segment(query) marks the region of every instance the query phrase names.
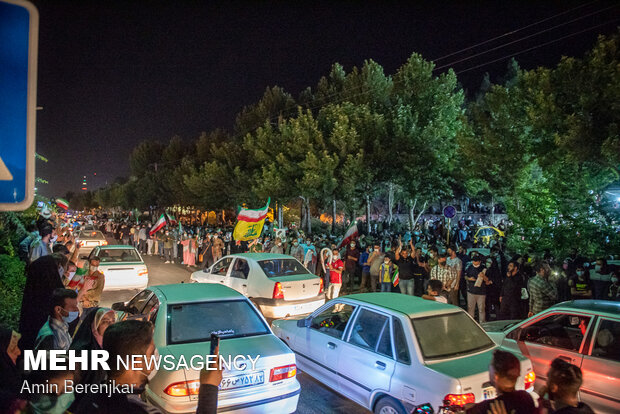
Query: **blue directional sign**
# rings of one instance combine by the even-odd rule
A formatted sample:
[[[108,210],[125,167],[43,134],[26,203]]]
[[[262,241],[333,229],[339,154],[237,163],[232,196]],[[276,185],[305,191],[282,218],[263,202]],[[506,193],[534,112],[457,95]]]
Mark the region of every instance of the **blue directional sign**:
[[[457,212],[455,207],[451,205],[449,205],[443,208],[443,214],[446,218],[451,219],[455,217]]]
[[[0,210],[22,210],[29,207],[34,197],[34,182],[36,106],[37,55],[38,37],[38,11],[31,3],[21,0],[0,0]]]

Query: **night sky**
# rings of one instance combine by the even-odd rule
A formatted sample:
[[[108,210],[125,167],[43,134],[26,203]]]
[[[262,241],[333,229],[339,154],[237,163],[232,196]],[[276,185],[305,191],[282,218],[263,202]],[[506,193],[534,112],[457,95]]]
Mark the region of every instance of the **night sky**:
[[[314,86],[335,61],[349,69],[370,58],[380,63],[390,75],[415,51],[429,59],[435,59],[582,5],[579,9],[493,42],[439,61],[440,66],[575,19],[580,20],[455,65],[454,69],[458,72],[597,25],[602,26],[516,57],[522,68],[556,65],[561,55],[580,56],[594,44],[597,35],[615,33],[620,15],[617,1],[549,1],[359,2],[314,1],[310,2],[150,1],[50,1],[34,1],[40,12],[38,103],[44,109],[37,112],[37,151],[49,159],[49,164],[37,162],[37,176],[47,179],[49,184],[39,184],[39,192],[46,196],[63,196],[67,190],[78,191],[84,174],[91,189],[129,174],[128,158],[132,148],[145,138],[166,141],[176,134],[188,140],[217,127],[231,129],[235,117],[242,107],[257,102],[267,86],[279,85],[295,96],[307,86]],[[469,92],[477,90],[485,71],[495,80],[505,74],[505,60],[459,74],[459,79]],[[604,8],[608,10],[581,19]]]

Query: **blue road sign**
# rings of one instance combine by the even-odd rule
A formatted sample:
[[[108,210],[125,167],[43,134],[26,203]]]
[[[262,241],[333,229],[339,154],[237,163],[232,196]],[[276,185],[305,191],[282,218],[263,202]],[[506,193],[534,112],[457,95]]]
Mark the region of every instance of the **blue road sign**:
[[[451,205],[447,205],[449,206],[444,207],[443,212],[444,216],[449,219],[453,218],[455,217],[457,212],[455,207]]]
[[[36,110],[37,51],[38,41],[38,12],[32,3],[21,0],[0,0],[0,210],[22,210],[29,207],[34,197],[34,179]]]

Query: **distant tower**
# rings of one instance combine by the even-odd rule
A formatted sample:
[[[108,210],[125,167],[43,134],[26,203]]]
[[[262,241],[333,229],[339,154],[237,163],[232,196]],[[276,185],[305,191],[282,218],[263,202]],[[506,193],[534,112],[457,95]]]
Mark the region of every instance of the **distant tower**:
[[[82,189],[83,191],[87,191],[87,187],[86,176],[83,176],[83,181],[81,190]]]

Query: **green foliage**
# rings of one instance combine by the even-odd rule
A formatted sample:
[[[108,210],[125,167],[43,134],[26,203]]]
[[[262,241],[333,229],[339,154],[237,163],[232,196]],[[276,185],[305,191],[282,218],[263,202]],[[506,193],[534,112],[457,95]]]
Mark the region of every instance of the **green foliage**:
[[[17,329],[19,321],[22,297],[26,279],[25,276],[25,265],[19,258],[0,253],[0,325],[13,329]]]

